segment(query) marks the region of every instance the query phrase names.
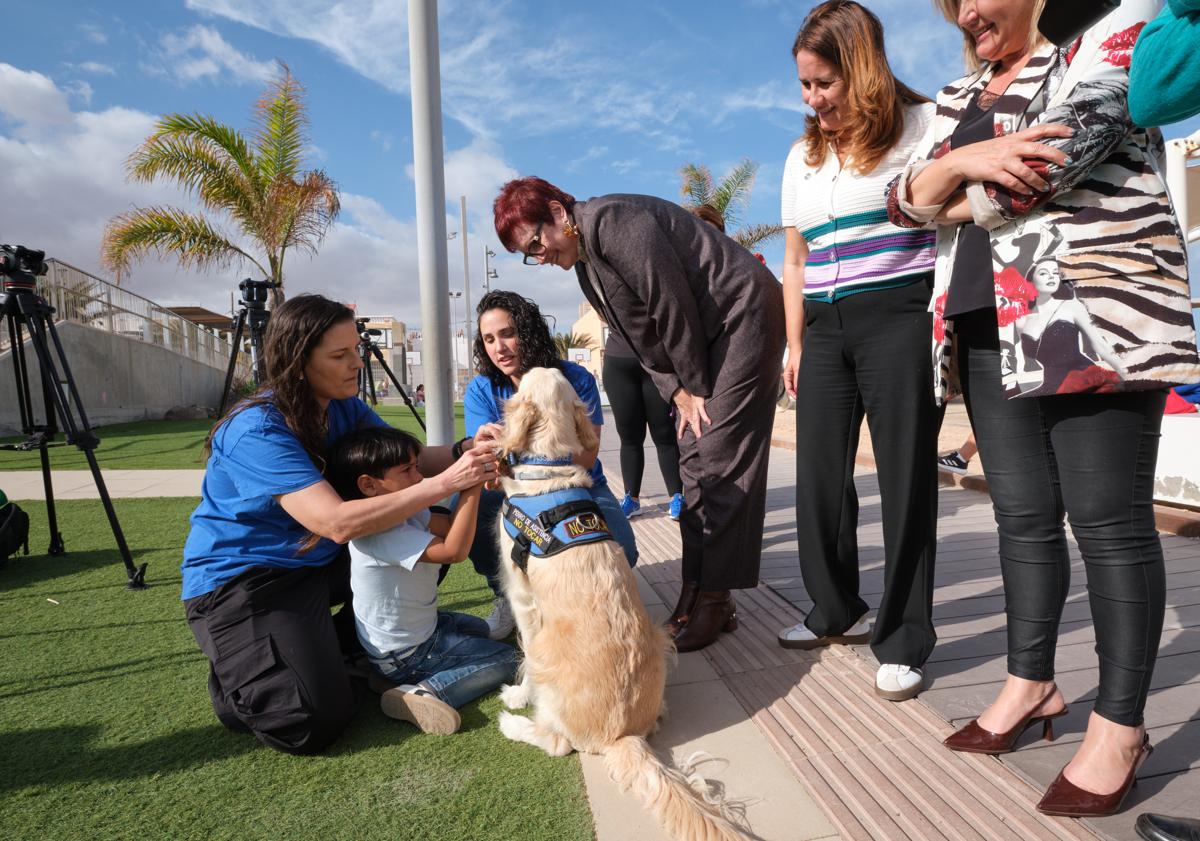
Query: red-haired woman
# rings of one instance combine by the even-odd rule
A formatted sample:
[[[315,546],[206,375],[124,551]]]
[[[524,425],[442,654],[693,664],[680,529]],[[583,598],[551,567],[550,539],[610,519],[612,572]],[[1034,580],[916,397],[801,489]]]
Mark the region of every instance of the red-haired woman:
[[[938,414],[932,391],[928,344],[934,246],[932,231],[898,229],[887,220],[886,187],[907,162],[932,120],[934,105],[895,79],[885,55],[882,25],[872,13],[854,1],[831,0],[812,9],[792,46],[804,101],[814,112],[787,159],[782,188],[782,220],[787,238],[783,286],[789,342],[784,384],[797,401],[797,529],[802,577],[813,605],[804,621],[779,632],[779,645],[802,649],[867,640],[880,663],[875,693],[892,701],[912,698],[923,686],[922,667],[936,640],[931,618],[936,514],[936,445]],[[854,461],[864,409],[876,458],[884,531],[884,590],[872,629],[859,588],[859,562],[856,535],[858,504],[853,481]]]
[[[750,252],[671,201],[641,195],[610,195],[580,201],[539,177],[526,177],[505,184],[494,204],[496,229],[502,243],[512,252],[524,252],[526,264],[575,269],[585,297],[632,349],[664,398],[673,403],[679,420],[680,467],[686,503],[680,520],[683,540],[683,581],[680,598],[667,624],[681,652],[704,648],[724,630],[736,629],[736,612],[730,589],[757,587],[765,509],[766,473],[784,331],[780,283]]]

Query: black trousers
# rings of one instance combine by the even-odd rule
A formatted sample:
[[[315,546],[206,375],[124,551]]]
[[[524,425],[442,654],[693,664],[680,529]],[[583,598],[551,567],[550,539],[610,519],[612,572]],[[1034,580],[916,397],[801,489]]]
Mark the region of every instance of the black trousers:
[[[975,311],[955,319],[960,377],[994,506],[1007,611],[1008,672],[1017,677],[1042,681],[1053,679],[1059,623],[1072,577],[1063,516],[1068,517],[1084,563],[1101,676],[1095,712],[1121,725],[1140,725],[1161,635],[1165,606],[1164,560],[1153,511],[1153,484],[1165,390],[1105,395],[1060,395],[1004,399],[1000,377],[1000,355],[994,310]]]
[[[645,459],[643,448],[647,424],[654,443],[660,468],[668,494],[673,495],[682,491],[679,467],[679,452],[673,420],[670,414],[670,408],[636,358],[606,355],[603,361],[603,381],[613,414],[614,422],[620,441],[620,460],[623,483],[628,494],[634,497],[640,496]]]
[[[818,636],[841,634],[869,609],[859,592],[859,562],[856,536],[858,503],[853,484],[853,467],[863,412],[869,425],[877,468],[884,539],[884,589],[873,630],[871,649],[880,662],[921,667],[937,642],[931,618],[936,544],[936,443],[940,414],[933,397],[930,346],[929,283],[922,281],[902,287],[856,294],[832,303],[804,301],[806,325],[797,388],[797,453],[796,508],[801,574],[813,605],[805,625]]]
[[[227,728],[251,733],[263,744],[286,753],[309,754],[320,752],[341,734],[357,710],[358,698],[344,666],[343,649],[352,650],[356,643],[350,600],[348,553],[343,552],[338,561],[321,568],[278,569],[262,567],[249,570],[214,591],[185,601],[188,623],[202,651],[210,661],[209,689],[215,713]],[[331,615],[330,606],[345,602],[337,617]]]

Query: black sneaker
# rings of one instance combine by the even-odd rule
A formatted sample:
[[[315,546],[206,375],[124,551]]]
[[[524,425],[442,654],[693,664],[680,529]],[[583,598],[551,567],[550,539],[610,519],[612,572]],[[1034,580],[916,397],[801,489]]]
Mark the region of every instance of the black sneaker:
[[[968,471],[968,462],[961,457],[958,451],[953,451],[943,456],[938,456],[937,461],[938,469],[958,475],[965,475]]]

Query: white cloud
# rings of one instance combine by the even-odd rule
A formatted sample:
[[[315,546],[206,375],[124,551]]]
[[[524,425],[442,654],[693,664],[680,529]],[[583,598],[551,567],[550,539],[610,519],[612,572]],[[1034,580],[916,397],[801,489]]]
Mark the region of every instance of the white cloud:
[[[236,82],[264,82],[276,74],[274,63],[259,61],[243,53],[224,39],[216,29],[209,26],[195,25],[180,34],[168,33],[161,38],[157,69],[184,82],[213,79],[224,75]]]
[[[394,138],[390,133],[380,130],[372,130],[369,135],[370,139],[378,145],[385,152],[390,152],[394,142]]]
[[[5,63],[0,63],[0,114],[22,127],[22,132],[31,133],[68,125],[72,119],[66,94],[58,88],[50,78],[35,71],[24,71]]]
[[[94,43],[103,44],[108,41],[107,35],[100,26],[94,24],[82,23],[77,26],[87,39]]]
[[[115,75],[116,71],[112,66],[99,62],[90,61],[81,63],[75,66],[81,71],[95,75]]]
[[[193,204],[171,184],[132,184],[125,181],[125,159],[153,129],[156,115],[125,108],[71,111],[66,93],[45,76],[0,63],[0,114],[17,124],[10,132],[0,122],[0,172],[5,173],[5,201],[0,203],[0,241],[27,245],[107,279],[98,259],[103,228],[112,216],[138,206],[165,205],[192,208]],[[341,217],[331,228],[315,259],[296,252],[287,257],[288,293],[315,291],[358,303],[363,310],[392,314],[413,325],[421,321],[415,222],[394,216],[374,198],[343,192]],[[491,228],[490,203],[500,183],[516,175],[493,144],[480,140],[448,154],[445,179],[452,199],[465,192],[471,213],[470,249],[473,300],[478,302],[482,287],[482,251],[486,244],[499,254],[494,264],[503,275],[498,282],[534,297],[560,321],[573,318],[580,297],[573,275],[555,273],[554,282],[546,287],[547,273],[539,277],[500,247]],[[156,301],[193,300],[218,312],[229,309],[229,293],[252,269],[244,264],[204,273],[182,271],[173,259],[149,259],[133,266],[124,283],[130,290]],[[451,242],[448,251],[450,286],[461,289],[462,247]]]
[[[782,111],[794,113],[809,113],[809,109],[803,104],[799,84],[787,84],[781,80],[773,79],[755,87],[728,92],[721,100],[721,105],[726,113],[748,110]]]
[[[90,84],[82,80],[75,80],[64,85],[63,90],[71,97],[80,101],[85,105],[89,105],[93,94],[93,90]]]

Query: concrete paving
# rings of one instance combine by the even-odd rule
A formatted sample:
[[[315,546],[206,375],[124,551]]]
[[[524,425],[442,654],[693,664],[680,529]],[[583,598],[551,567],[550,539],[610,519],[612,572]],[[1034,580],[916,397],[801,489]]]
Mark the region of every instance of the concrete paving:
[[[204,470],[102,470],[102,478],[110,496],[114,498],[181,497],[199,497]],[[53,470],[52,475],[54,499],[87,499],[98,498],[98,492],[90,470]],[[11,471],[0,471],[0,487],[13,501],[46,499],[43,477],[40,471]]]

